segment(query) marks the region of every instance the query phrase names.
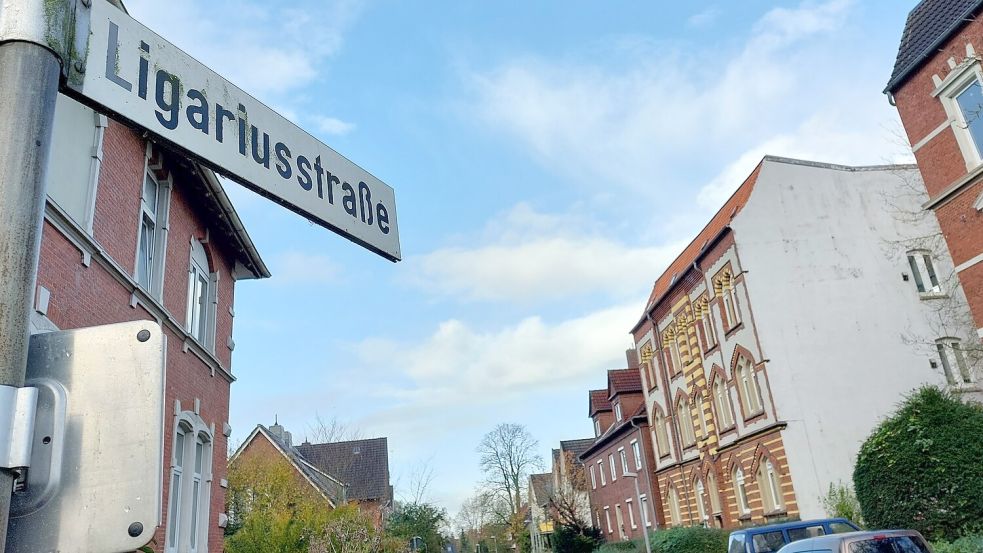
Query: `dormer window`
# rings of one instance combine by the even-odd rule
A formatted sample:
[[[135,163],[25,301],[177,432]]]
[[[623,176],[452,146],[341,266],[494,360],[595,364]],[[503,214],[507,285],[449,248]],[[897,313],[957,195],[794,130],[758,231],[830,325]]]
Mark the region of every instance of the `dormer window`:
[[[599,419],[595,418],[594,422],[595,436],[598,437],[601,435],[601,427]]]
[[[616,421],[620,421],[619,422],[623,420],[623,415],[621,406],[620,402],[614,404],[614,410]]]

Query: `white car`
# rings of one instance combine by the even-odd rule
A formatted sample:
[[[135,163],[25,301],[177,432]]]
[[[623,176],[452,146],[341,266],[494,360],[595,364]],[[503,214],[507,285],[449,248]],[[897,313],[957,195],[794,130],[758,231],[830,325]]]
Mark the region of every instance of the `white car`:
[[[777,553],[932,553],[931,548],[919,532],[912,530],[882,530],[880,531],[867,531],[828,535],[805,539],[791,543],[781,548]]]

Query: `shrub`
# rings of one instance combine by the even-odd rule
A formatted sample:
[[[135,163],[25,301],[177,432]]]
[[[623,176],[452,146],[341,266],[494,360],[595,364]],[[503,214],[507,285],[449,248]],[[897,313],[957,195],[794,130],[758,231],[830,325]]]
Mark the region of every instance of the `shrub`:
[[[862,527],[864,526],[859,502],[851,489],[846,485],[841,482],[835,485],[830,483],[828,492],[822,499],[823,506],[828,516],[836,518],[845,518],[858,524]]]
[[[659,531],[651,534],[653,553],[726,553],[729,532],[722,530],[699,527],[681,527]]]
[[[983,444],[983,407],[964,403],[938,388],[924,387],[908,397],[894,414],[879,425],[861,446],[854,472],[854,487],[867,525],[872,528],[914,528],[933,541],[953,540],[980,528],[983,520]]]
[[[966,536],[950,543],[946,542],[937,542],[932,544],[935,553],[978,553],[983,551],[983,535]]]
[[[592,528],[588,530],[587,534],[580,533],[573,529],[564,525],[557,525],[552,536],[552,544],[554,553],[591,553],[601,542],[600,532]]]

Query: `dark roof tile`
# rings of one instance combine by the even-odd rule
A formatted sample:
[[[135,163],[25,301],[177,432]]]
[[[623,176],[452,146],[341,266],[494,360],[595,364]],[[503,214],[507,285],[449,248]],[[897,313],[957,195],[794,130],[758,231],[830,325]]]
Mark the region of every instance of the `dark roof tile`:
[[[320,444],[305,443],[295,447],[302,457],[320,470],[332,475],[349,485],[347,497],[354,500],[391,500],[391,488],[389,480],[388,446],[386,437],[370,439]]]
[[[613,397],[618,394],[625,393],[642,393],[641,373],[639,369],[621,369],[617,370],[608,370],[608,381],[609,397]]]
[[[922,0],[909,14],[902,35],[893,71],[884,92],[892,92],[949,38],[962,27],[983,4],[983,0]]]
[[[593,417],[597,412],[604,411],[611,411],[612,409],[607,389],[603,389],[599,390],[589,390],[589,417]]]

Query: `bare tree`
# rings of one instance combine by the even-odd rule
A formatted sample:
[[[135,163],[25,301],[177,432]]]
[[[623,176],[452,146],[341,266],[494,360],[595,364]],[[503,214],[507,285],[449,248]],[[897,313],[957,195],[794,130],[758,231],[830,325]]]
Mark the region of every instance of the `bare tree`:
[[[313,443],[329,443],[358,440],[362,438],[362,434],[361,430],[351,424],[340,421],[336,416],[327,421],[321,417],[321,415],[316,413],[314,422],[308,426],[308,433],[307,440]]]
[[[542,457],[536,452],[538,442],[523,425],[506,423],[501,423],[483,437],[477,449],[480,456],[480,467],[486,478],[485,483],[488,489],[506,498],[511,514],[517,514],[522,505],[522,495],[524,486],[533,470],[542,466]]]
[[[587,481],[584,466],[576,460],[574,454],[568,451],[561,451],[563,458],[561,467],[554,466],[554,471],[561,470],[559,485],[554,485],[549,500],[549,506],[550,516],[560,525],[569,528],[578,533],[586,535],[591,527],[589,498],[587,488]]]
[[[432,461],[432,457],[421,462],[414,466],[408,476],[408,480],[406,486],[401,486],[398,479],[394,487],[401,490],[400,499],[401,503],[417,505],[429,502],[429,489],[435,477]]]

